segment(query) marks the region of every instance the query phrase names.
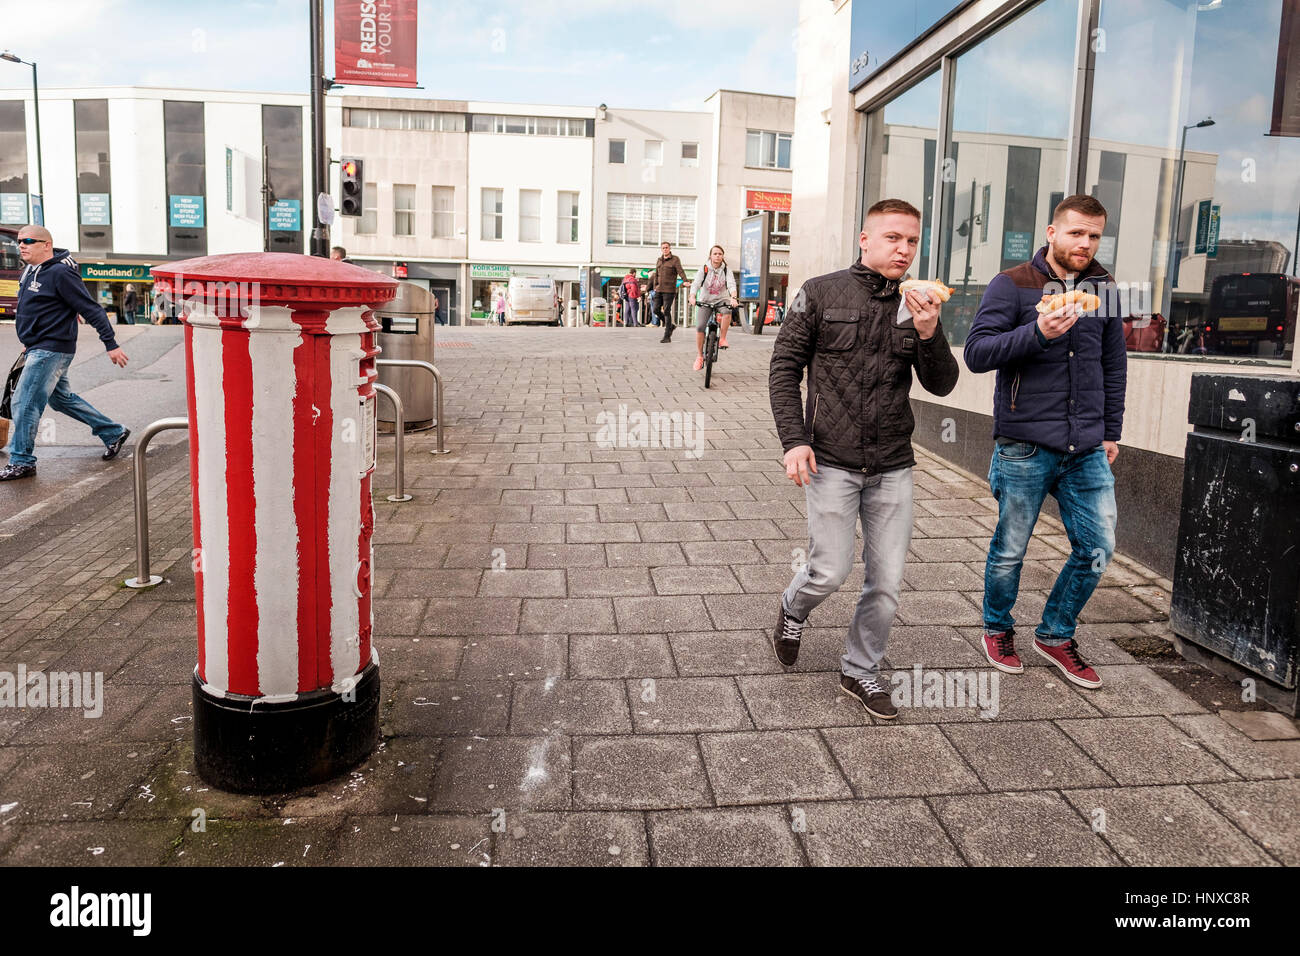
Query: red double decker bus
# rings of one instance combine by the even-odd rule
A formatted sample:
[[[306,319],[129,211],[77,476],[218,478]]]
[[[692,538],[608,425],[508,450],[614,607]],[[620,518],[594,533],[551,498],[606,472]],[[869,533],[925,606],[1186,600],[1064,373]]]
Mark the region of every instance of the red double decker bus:
[[[17,242],[18,229],[10,227],[0,227],[0,321],[13,321],[16,317],[18,289],[18,280],[23,267]]]

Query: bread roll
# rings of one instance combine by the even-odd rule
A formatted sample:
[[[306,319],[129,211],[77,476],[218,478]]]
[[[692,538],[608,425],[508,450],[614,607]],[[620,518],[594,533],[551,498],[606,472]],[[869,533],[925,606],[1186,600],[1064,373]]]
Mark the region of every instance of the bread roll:
[[[1035,308],[1041,315],[1057,311],[1072,303],[1077,303],[1081,312],[1091,312],[1101,307],[1101,300],[1097,295],[1076,289],[1064,293],[1053,295],[1045,295]]]
[[[914,291],[918,293],[932,293],[940,303],[947,302],[955,290],[935,280],[906,279],[900,285],[900,292],[904,294],[909,291]]]

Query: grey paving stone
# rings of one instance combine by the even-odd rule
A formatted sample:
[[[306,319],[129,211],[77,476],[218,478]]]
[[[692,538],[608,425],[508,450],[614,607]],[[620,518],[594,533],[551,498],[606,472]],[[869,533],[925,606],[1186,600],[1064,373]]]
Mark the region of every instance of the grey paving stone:
[[[756,631],[704,631],[700,632],[677,632],[668,636],[676,662],[682,676],[728,676],[746,674],[771,674],[784,672],[782,666],[777,662],[764,634]]]
[[[803,866],[803,858],[787,817],[778,807],[650,813],[647,818],[653,856],[657,864],[663,866]]]
[[[379,545],[375,547],[377,564],[381,567],[410,569],[421,568],[432,569],[441,567],[450,545],[444,540],[436,543],[395,545],[391,544]]]
[[[667,520],[682,521],[731,520],[735,515],[724,501],[698,502],[688,502],[684,501],[664,504]]]
[[[821,673],[830,675],[836,681],[842,669],[842,658],[845,652],[846,628],[809,627],[804,630],[796,664],[791,668],[778,667],[778,672]],[[775,618],[772,625],[764,636],[769,658],[775,662],[775,654],[771,648],[770,635],[775,628]],[[774,607],[777,597],[771,599]]]
[[[573,597],[649,596],[656,593],[648,569],[641,567],[602,567],[589,569],[572,569],[567,573],[569,594]]]
[[[574,807],[581,808],[638,809],[661,809],[708,806],[711,802],[707,780],[694,736],[639,736],[578,738],[574,743]]]
[[[439,638],[378,635],[372,641],[372,651],[378,658],[382,680],[386,686],[391,681],[409,681],[453,678],[459,666],[464,643],[460,638]]]
[[[664,567],[653,569],[652,576],[655,590],[659,595],[737,593],[742,592],[742,587],[733,575],[731,570],[725,567],[690,566],[686,567]]]
[[[937,727],[895,725],[851,728],[824,729],[822,733],[837,761],[859,797],[925,796],[933,794],[979,792],[985,788]],[[916,767],[926,767],[925,775],[916,774]]]
[[[1205,709],[1143,664],[1113,666],[1097,665],[1095,669],[1103,681],[1103,687],[1085,691],[1089,702],[1107,716],[1132,716],[1162,714],[1205,713]]]
[[[699,541],[697,542],[683,542],[681,548],[685,556],[685,561],[693,565],[721,565],[752,564],[763,560],[763,555],[752,541]]]
[[[440,736],[451,734],[503,734],[506,730],[509,711],[511,685],[506,682],[476,681],[433,681],[402,684],[392,690],[393,705],[390,723],[405,735]]]
[[[897,619],[902,623],[910,625],[981,625],[981,613],[979,607],[966,600],[961,593],[948,593],[937,591],[905,591],[900,593]]]
[[[967,591],[983,587],[983,576],[974,572],[966,565],[959,562],[937,562],[907,564],[904,571],[904,581],[912,587],[920,591]]]
[[[462,662],[457,675],[460,680],[484,679],[517,680],[563,676],[566,670],[567,636],[562,634],[527,634],[525,635],[483,636],[464,649]]]
[[[580,866],[584,867],[643,866],[650,863],[645,825],[639,813],[568,812],[564,813],[523,811],[508,814],[505,831],[498,836],[495,864],[503,866]]]
[[[507,568],[521,568],[526,566],[528,545],[500,542],[493,544],[478,542],[453,542],[442,565],[447,568],[470,568],[485,570],[498,567]]]
[[[1058,725],[1097,763],[1123,786],[1165,783],[1215,782],[1234,779],[1237,775],[1162,716],[1081,720],[1061,720]]]
[[[571,524],[590,522],[595,522],[598,518],[597,505],[572,505],[550,506],[537,505],[532,508],[532,521]]]
[[[792,568],[792,561],[788,561],[783,564],[753,565],[738,566],[731,568],[747,593],[778,594],[786,589],[797,572]]]
[[[1088,704],[1084,691],[1079,691],[1045,669],[1026,670],[1022,675],[1006,675],[988,667],[945,670],[943,705],[932,704],[927,692],[925,671],[921,677],[921,704],[916,701],[916,667],[904,671],[909,684],[900,704],[899,723],[950,723],[954,722],[1043,720],[1072,717],[1083,718],[1098,716],[1099,712]],[[967,701],[963,707],[955,697],[958,681],[964,690]],[[947,683],[950,672],[954,680],[954,700],[948,701]],[[970,686],[973,678],[977,705],[970,704]],[[890,673],[890,681],[903,680],[894,676],[898,671]],[[991,703],[979,697],[982,693],[991,699]]]
[[[933,562],[965,562],[976,561],[983,562],[987,556],[987,548],[980,547],[963,538],[920,538],[914,537],[910,546],[911,553],[920,561]]]
[[[504,568],[500,570],[490,569],[481,573],[478,595],[484,597],[563,597],[567,594],[566,576],[563,570],[512,569]]]
[[[567,542],[572,543],[602,543],[637,542],[642,540],[637,531],[638,525],[632,522],[614,523],[594,523],[567,525]]]
[[[789,729],[864,725],[871,721],[860,704],[840,692],[838,676],[825,674],[781,674],[774,676],[747,676],[736,679],[742,695],[756,727],[760,729]]]
[[[550,633],[605,633],[616,629],[610,600],[593,598],[528,598],[523,600],[523,610],[518,630],[523,633],[537,632]]]
[[[1300,866],[1300,780],[1289,780],[1242,782],[1196,785],[1195,791],[1262,846],[1269,854],[1287,866]]]
[[[710,540],[711,536],[705,522],[699,521],[641,521],[636,524],[642,541],[649,542],[678,542]]]
[[[519,628],[522,601],[517,598],[495,597],[468,597],[464,598],[436,598],[430,600],[420,630],[422,634],[447,635],[470,635],[515,633]],[[544,631],[558,630],[554,628],[540,628]]]
[[[920,799],[887,799],[850,802],[805,804],[792,807],[792,813],[802,812],[802,839],[812,864],[822,866],[856,866],[892,868],[902,866],[960,866],[964,862],[926,802]]]
[[[1223,720],[1251,739],[1257,741],[1282,740],[1300,740],[1300,726],[1297,721],[1282,714],[1270,711],[1243,711],[1219,710],[1219,715]]]
[[[1055,792],[1032,792],[933,797],[928,801],[969,862],[976,866],[1099,866],[1120,865],[1120,861],[1097,833]],[[1122,791],[1098,791],[1102,793],[1117,793]]]
[[[575,678],[652,678],[677,676],[672,653],[667,637],[662,634],[594,634],[590,635],[573,635],[570,639],[569,664],[569,676]]]
[[[348,818],[340,831],[337,845],[327,861],[333,865],[378,866],[488,866],[492,864],[493,833],[491,829],[492,815],[475,815],[383,816],[358,816]]]
[[[1208,714],[1171,716],[1170,720],[1184,732],[1204,746],[1241,776],[1251,779],[1263,779],[1300,777],[1300,741],[1254,741],[1217,716]]]
[[[1114,789],[1065,791],[1064,796],[1085,818],[1096,821],[1093,826],[1101,827],[1106,841],[1132,866],[1247,866],[1276,865],[1274,861],[1203,799],[1186,786],[1154,786]]]
[[[16,764],[0,785],[0,795],[8,809],[2,816],[4,820],[23,823],[102,820],[112,820],[121,808],[137,796],[141,785],[166,752],[166,745],[146,743],[122,743],[102,744],[84,743],[73,745],[64,744],[24,748],[25,757]]]
[[[628,501],[632,503],[652,503],[685,502],[691,500],[690,489],[681,487],[673,488],[666,488],[651,486],[641,486],[639,487],[629,487],[625,489]]]
[[[731,677],[657,678],[644,677],[627,681],[627,693],[632,705],[632,719],[636,733],[673,733],[751,729],[752,725]]]
[[[501,491],[501,503],[505,505],[561,505],[566,503],[566,492],[558,489],[511,489]],[[478,490],[468,490],[467,493],[476,494]],[[579,504],[584,502],[574,501],[568,503]]]
[[[421,626],[427,607],[426,598],[397,598],[385,597],[372,599],[372,609],[375,633],[382,636],[413,635],[421,633]],[[479,575],[479,571],[470,571],[475,578]]]
[[[751,595],[708,595],[703,598],[714,626],[720,630],[765,630],[772,627],[775,621],[777,605],[774,600],[771,604],[758,599]]]
[[[14,839],[3,859],[5,865],[10,867],[57,866],[94,867],[157,866],[164,862],[177,835],[175,822],[139,822],[110,820],[91,823],[62,822],[41,824],[26,824],[16,831]]]
[[[610,543],[605,546],[609,567],[636,567],[683,566],[685,561],[681,545],[674,543]]]
[[[986,530],[968,517],[927,517],[918,515],[915,519],[915,527],[929,538],[961,538],[980,537]]]
[[[1167,619],[1167,610],[1157,611],[1122,588],[1103,588],[1099,587],[1080,613],[1080,620],[1088,623],[1111,622],[1143,622]]]
[[[1010,723],[982,721],[977,723],[952,724],[944,728],[944,733],[964,757],[990,790],[1027,790],[1111,786],[1115,782],[1102,771],[1068,738],[1049,721],[1031,721]]]
[[[629,501],[627,490],[615,488],[597,489],[573,489],[562,492],[565,504],[576,505],[596,505],[625,503]]]
[[[668,516],[665,512],[663,505],[658,503],[615,503],[598,505],[599,518],[601,522],[656,522],[668,520]]]
[[[673,597],[622,597],[612,599],[618,622],[617,630],[631,633],[649,630],[657,632],[696,631],[709,628],[712,624],[707,613],[702,598],[696,595],[684,595]]]
[[[511,737],[484,739],[469,737],[446,738],[429,794],[428,810],[432,811],[463,810],[488,812],[500,807],[508,812],[519,809],[566,809],[570,804],[570,777],[571,763],[569,738],[557,734],[537,737]]]
[[[492,526],[491,541],[494,545],[560,543],[565,541],[565,525],[556,523],[546,524],[518,523],[500,523]]]
[[[890,629],[885,658],[893,668],[908,668],[917,663],[927,667],[942,668],[973,667],[987,666],[986,661],[955,628],[942,626],[914,626],[896,625]]]
[[[852,792],[836,767],[827,749],[815,731],[767,731],[769,732],[703,734],[699,740],[718,805],[778,803],[800,800],[851,799]]]
[[[614,734],[631,732],[632,725],[629,719],[627,699],[621,682],[593,680],[567,680],[550,678],[544,681],[519,682],[515,685],[510,720],[511,732],[517,734],[563,733],[582,734]]]
[[[545,569],[598,568],[606,565],[605,550],[603,544],[538,544],[527,546],[526,564],[528,568]]]

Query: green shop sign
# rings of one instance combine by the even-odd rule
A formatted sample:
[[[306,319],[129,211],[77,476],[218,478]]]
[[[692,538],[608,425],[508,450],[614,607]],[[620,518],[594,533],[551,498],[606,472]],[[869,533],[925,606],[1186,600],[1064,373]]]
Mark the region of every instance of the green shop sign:
[[[149,271],[150,267],[143,265],[100,265],[80,263],[80,275],[83,280],[116,281],[139,281],[148,282],[152,281]]]
[[[511,275],[511,268],[507,265],[479,264],[470,264],[470,277],[480,279],[509,279]]]

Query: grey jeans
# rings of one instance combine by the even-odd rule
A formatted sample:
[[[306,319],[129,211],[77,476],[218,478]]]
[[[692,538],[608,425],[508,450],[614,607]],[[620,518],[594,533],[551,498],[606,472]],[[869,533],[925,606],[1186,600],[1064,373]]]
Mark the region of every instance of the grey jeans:
[[[895,613],[913,524],[913,476],[911,466],[869,477],[857,472],[822,465],[805,489],[808,516],[809,550],[806,566],[798,572],[782,596],[786,612],[797,619],[807,619],[809,613],[842,585],[852,569],[857,521],[862,520],[864,580],[849,630],[840,669],[853,678],[877,678]]]

